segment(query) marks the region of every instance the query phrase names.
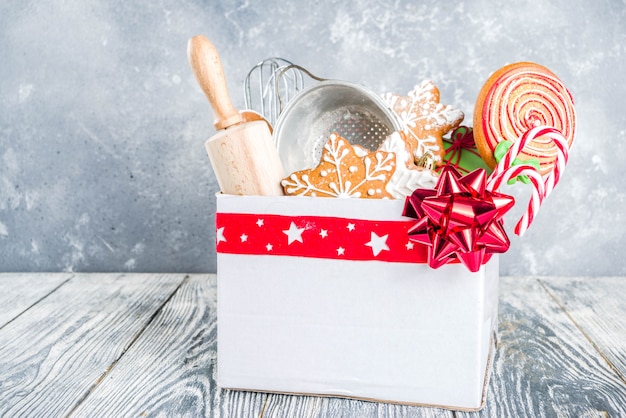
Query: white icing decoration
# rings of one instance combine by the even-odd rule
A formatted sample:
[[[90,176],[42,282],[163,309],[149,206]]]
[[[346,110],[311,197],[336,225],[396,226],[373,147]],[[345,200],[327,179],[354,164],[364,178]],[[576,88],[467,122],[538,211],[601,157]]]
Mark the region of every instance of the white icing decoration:
[[[327,152],[323,156],[322,160],[334,166],[334,170],[330,170],[337,173],[337,182],[333,181],[327,184],[330,190],[322,189],[311,183],[308,174],[302,174],[300,180],[294,172],[290,177],[290,181],[286,181],[284,185],[286,193],[291,194],[307,195],[307,193],[346,198],[350,197],[357,198],[362,194],[357,190],[368,181],[385,181],[388,176],[384,173],[392,171],[395,165],[395,154],[391,153],[384,154],[380,152],[376,152],[373,159],[367,154],[363,160],[365,170],[364,177],[355,185],[351,181],[343,178],[341,168],[345,165],[344,158],[349,155],[348,145],[346,141],[341,140],[339,136],[333,135],[324,147]],[[360,169],[356,166],[349,166],[349,172],[354,173]]]
[[[440,103],[432,103],[437,98],[433,91],[436,87],[431,80],[426,80],[415,86],[413,90],[408,93],[409,101],[406,98],[388,93],[381,96],[390,108],[394,109],[395,105],[399,104],[402,109],[398,115],[404,133],[414,138],[417,142],[416,156],[420,157],[430,151],[434,154],[436,160],[441,159],[437,150],[437,140],[429,135],[424,138],[418,136],[413,130],[420,123],[427,121],[422,127],[425,131],[437,129],[447,125],[452,125],[457,121],[460,123],[464,116],[461,111],[449,105],[444,105]]]
[[[395,153],[398,164],[396,164],[396,169],[386,186],[386,190],[396,199],[402,199],[412,194],[413,191],[418,188],[434,188],[438,180],[438,176],[435,172],[425,169],[420,170],[407,168],[407,164],[414,166],[413,158],[406,149],[405,144],[398,132],[393,132],[381,145],[380,150]]]
[[[365,157],[366,155],[370,153],[371,152],[367,149],[363,147],[356,144],[354,145],[353,146],[353,151],[354,149],[356,155],[361,158]]]

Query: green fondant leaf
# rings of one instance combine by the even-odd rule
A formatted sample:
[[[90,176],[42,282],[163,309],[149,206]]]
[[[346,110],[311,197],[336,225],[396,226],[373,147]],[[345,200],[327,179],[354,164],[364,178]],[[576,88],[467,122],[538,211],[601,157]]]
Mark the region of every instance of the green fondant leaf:
[[[506,140],[499,143],[496,147],[494,151],[494,157],[498,163],[506,154],[514,143],[511,141]],[[529,158],[525,160],[515,158],[513,162],[512,161],[512,166],[524,164],[532,165],[538,172],[540,169],[540,161],[536,158]],[[508,181],[508,184],[513,184],[518,180],[525,184],[529,184],[530,180],[527,176],[522,175]]]

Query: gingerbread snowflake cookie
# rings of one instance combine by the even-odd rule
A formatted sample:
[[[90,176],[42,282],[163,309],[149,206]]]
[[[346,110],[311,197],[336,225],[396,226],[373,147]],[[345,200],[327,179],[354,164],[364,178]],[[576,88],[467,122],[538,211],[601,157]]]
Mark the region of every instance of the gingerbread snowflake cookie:
[[[392,198],[391,194],[385,189],[396,168],[395,154],[381,150],[366,153],[362,150],[357,151],[346,139],[337,134],[332,134],[324,146],[320,162],[317,167],[295,172],[280,182],[286,195],[350,198]]]
[[[392,153],[396,155],[397,167],[387,184],[386,189],[395,199],[403,199],[412,194],[415,189],[420,188],[434,189],[439,177],[435,171],[416,165],[413,157],[407,149],[405,135],[403,132],[394,132],[385,139],[378,150]]]
[[[440,104],[440,92],[432,81],[426,80],[419,84],[405,96],[388,93],[381,96],[387,104],[399,117],[405,134],[406,148],[414,156],[415,162],[429,151],[433,154],[438,164],[443,161],[444,151],[442,136],[459,126],[465,116],[461,111],[449,105]]]

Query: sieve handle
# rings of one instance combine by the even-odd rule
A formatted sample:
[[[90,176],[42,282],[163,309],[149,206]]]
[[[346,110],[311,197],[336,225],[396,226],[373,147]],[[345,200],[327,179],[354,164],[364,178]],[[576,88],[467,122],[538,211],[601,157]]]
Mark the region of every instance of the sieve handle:
[[[299,65],[295,64],[290,64],[279,68],[274,78],[276,96],[278,100],[279,109],[279,113],[282,112],[284,104],[283,102],[284,100],[280,92],[280,82],[285,73],[291,70],[297,70],[307,75],[312,79],[320,82],[329,80],[312,74],[309,70]]]

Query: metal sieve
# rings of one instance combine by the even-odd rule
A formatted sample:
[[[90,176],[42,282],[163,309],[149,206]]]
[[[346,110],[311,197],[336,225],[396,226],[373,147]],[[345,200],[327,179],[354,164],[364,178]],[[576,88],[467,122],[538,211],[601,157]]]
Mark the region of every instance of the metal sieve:
[[[273,135],[282,163],[287,173],[317,166],[320,159],[323,147],[333,132],[338,133],[352,144],[361,146],[372,151],[378,148],[388,135],[401,129],[400,122],[395,114],[378,95],[363,87],[349,82],[334,80],[323,80],[301,92],[289,101],[277,120]]]

